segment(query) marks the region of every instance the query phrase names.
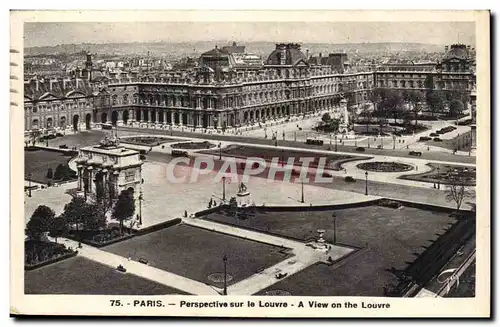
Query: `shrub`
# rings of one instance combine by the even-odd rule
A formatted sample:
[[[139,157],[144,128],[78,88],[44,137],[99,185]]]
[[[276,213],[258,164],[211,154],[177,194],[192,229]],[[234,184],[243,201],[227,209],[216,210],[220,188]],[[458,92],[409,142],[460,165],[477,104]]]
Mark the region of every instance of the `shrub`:
[[[352,183],[357,181],[351,176],[347,176],[344,178],[345,182]]]
[[[400,202],[392,200],[386,199],[381,199],[379,202],[379,206],[381,206],[396,209],[400,208],[402,205]]]
[[[53,178],[53,172],[52,168],[48,168],[46,176],[46,178],[51,179]]]

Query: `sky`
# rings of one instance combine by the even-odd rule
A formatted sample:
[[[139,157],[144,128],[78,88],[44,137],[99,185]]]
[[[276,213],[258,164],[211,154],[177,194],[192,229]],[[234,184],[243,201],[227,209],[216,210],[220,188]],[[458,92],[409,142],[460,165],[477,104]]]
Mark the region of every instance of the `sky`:
[[[257,41],[280,42],[316,43],[356,43],[399,42],[420,43],[446,45],[458,42],[475,45],[475,27],[473,22],[254,22],[148,22],[98,23],[80,22],[46,23],[25,23],[24,30],[25,47],[50,46],[61,44],[104,43],[149,42],[164,41],[168,42],[223,41],[253,42]]]

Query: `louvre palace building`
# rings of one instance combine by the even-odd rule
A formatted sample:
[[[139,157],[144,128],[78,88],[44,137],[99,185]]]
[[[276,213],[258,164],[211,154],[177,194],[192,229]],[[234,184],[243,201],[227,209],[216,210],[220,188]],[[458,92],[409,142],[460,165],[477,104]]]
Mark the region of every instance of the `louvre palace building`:
[[[58,128],[89,129],[100,123],[140,126],[151,125],[164,127],[171,125],[216,129],[245,126],[278,118],[303,115],[323,110],[336,111],[344,97],[352,109],[369,102],[371,92],[376,89],[392,89],[400,91],[415,91],[424,94],[430,80],[434,89],[447,91],[460,90],[471,93],[475,89],[474,54],[470,47],[462,44],[456,44],[446,48],[440,61],[433,63],[423,63],[387,64],[360,71],[351,68],[346,53],[310,56],[302,51],[298,43],[277,44],[268,57],[262,60],[257,56],[245,53],[245,47],[236,45],[213,49],[201,55],[195,68],[180,71],[136,72],[104,72],[93,69],[92,57],[88,54],[85,68],[76,70],[65,79],[45,79],[35,78],[25,81],[24,94],[25,130],[40,130]],[[468,109],[475,110],[474,96],[465,105]]]

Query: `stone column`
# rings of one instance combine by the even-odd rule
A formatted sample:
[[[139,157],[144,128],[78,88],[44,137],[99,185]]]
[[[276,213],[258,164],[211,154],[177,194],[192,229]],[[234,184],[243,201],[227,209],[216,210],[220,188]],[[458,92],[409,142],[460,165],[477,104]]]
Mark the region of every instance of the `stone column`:
[[[88,183],[87,185],[88,189],[88,193],[94,193],[93,190],[92,180],[93,178],[93,171],[92,173],[93,167],[89,166],[88,168],[87,166],[87,177]]]
[[[78,174],[78,191],[82,191],[82,183],[83,185],[82,180],[83,176],[82,175],[82,166],[80,165],[77,166]]]
[[[170,111],[169,113],[171,117],[171,125],[174,125],[175,124],[174,115],[174,111]]]

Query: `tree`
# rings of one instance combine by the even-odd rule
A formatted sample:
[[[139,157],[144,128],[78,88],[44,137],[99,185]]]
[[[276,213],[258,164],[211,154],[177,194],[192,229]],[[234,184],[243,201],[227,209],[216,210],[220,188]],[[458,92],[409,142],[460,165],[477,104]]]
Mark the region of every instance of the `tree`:
[[[74,176],[75,174],[75,172],[74,171],[70,169],[68,164],[59,164],[56,168],[56,169],[53,175],[53,179],[58,180],[67,180]]]
[[[58,237],[64,236],[68,231],[68,227],[67,222],[65,218],[61,216],[59,216],[54,219],[50,229],[50,235],[55,238],[56,244],[57,242]]]
[[[374,111],[378,110],[377,106],[381,101],[381,90],[377,89],[373,90],[369,95],[369,100],[373,105]]]
[[[325,123],[329,123],[327,122],[331,121],[331,115],[330,117],[329,113],[325,113],[324,115],[323,113],[322,120]]]
[[[454,201],[457,207],[457,210],[459,210],[463,202],[464,198],[474,196],[474,192],[471,190],[469,190],[465,183],[463,179],[459,179],[446,186],[448,187],[447,188],[446,193],[447,191],[446,197],[447,201]]]
[[[86,204],[84,209],[85,211],[83,223],[83,227],[85,230],[89,230],[93,231],[100,230],[106,227],[107,224],[106,219],[106,207],[96,204]]]
[[[86,200],[82,197],[73,197],[69,203],[65,205],[62,215],[66,220],[70,224],[74,224],[77,230],[79,230],[79,226],[86,220],[86,216],[90,213],[86,209]]]
[[[414,113],[415,121],[415,126],[419,125],[418,124],[418,113],[420,110],[419,104],[423,101],[423,98],[420,92],[416,91],[412,91],[408,92],[404,91],[403,97],[404,101],[408,103],[410,107],[410,111]]]
[[[435,90],[428,93],[426,99],[428,106],[432,113],[433,116],[435,112],[439,112],[443,111],[445,104],[446,100],[444,95],[442,91],[437,90]]]
[[[48,168],[46,176],[47,179],[52,179],[53,177],[53,172],[52,168]]]
[[[462,101],[458,99],[452,99],[450,102],[449,109],[449,113],[450,117],[454,117],[458,119],[458,118],[462,113],[464,109],[464,105]]]
[[[383,96],[382,101],[380,104],[386,113],[390,112],[392,115],[394,119],[394,123],[396,123],[396,121],[402,111],[403,98],[399,93],[399,92],[391,90],[387,90]]]
[[[55,215],[54,211],[50,208],[44,205],[40,205],[35,210],[32,215],[26,227],[25,231],[27,236],[31,239],[36,240],[40,240],[43,233],[48,232],[52,225]]]
[[[123,233],[123,224],[124,220],[130,219],[134,215],[135,209],[135,203],[132,192],[126,191],[128,190],[123,190],[120,194],[114,206],[112,214],[112,218],[119,221],[120,225],[120,232]]]

